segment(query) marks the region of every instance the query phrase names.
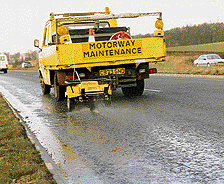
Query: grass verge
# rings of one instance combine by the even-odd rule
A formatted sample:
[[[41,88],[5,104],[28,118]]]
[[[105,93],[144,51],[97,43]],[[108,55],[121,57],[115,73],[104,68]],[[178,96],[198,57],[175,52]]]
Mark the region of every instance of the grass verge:
[[[52,175],[48,170],[38,151],[36,150],[34,145],[31,143],[26,134],[26,132],[23,126],[15,116],[4,100],[0,93],[0,183],[12,183],[23,184],[27,183],[38,184],[42,183],[47,184],[52,184],[56,183]]]
[[[167,56],[165,62],[161,63],[154,64],[150,64],[150,67],[156,67],[158,71],[158,73],[169,74],[181,74],[208,75],[224,75],[224,65],[213,65],[209,67],[205,66],[200,66],[198,67],[193,64],[193,61],[197,59],[199,57],[197,56]]]

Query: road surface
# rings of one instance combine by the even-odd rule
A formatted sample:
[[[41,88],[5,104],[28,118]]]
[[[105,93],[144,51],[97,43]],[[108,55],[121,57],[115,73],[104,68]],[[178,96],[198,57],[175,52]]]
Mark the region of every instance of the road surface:
[[[142,96],[130,99],[124,96],[120,89],[114,92],[111,106],[106,106],[99,102],[96,108],[92,113],[87,106],[80,104],[73,108],[72,112],[67,112],[66,101],[55,102],[53,88],[49,95],[42,95],[37,72],[10,71],[6,74],[0,73],[0,91],[23,118],[27,125],[56,164],[67,183],[184,183],[224,183],[224,79],[217,79],[185,77],[153,76],[145,82],[145,90]]]

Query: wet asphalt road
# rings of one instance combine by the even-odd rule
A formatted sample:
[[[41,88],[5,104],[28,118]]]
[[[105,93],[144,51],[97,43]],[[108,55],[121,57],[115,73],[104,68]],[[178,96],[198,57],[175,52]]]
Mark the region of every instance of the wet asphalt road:
[[[121,90],[115,91],[112,100],[112,104],[108,107],[98,101],[96,111],[92,112],[83,103],[73,108],[73,112],[67,112],[66,101],[56,102],[53,96],[53,89],[50,95],[42,95],[37,72],[19,72],[9,71],[8,75],[0,72],[0,91],[21,114],[29,127],[57,164],[68,183],[224,183],[224,79],[193,78],[158,76],[153,76],[145,82],[145,91],[142,96],[130,99],[123,96]]]

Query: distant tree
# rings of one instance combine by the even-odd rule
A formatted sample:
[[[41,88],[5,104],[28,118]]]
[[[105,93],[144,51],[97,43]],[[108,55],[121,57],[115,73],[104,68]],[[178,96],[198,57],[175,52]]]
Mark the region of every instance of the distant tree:
[[[165,35],[166,43],[167,47],[181,46],[194,45],[208,43],[220,42],[224,41],[224,23],[220,22],[221,23],[205,23],[197,25],[190,25],[192,26],[187,25],[183,27],[179,27],[173,28],[169,30],[164,31]],[[134,38],[141,38],[150,37],[153,35],[148,33],[149,34],[142,35],[142,34],[131,36]]]
[[[21,62],[21,56],[20,52],[16,52],[18,53],[13,53],[15,54],[11,55],[11,59],[13,59],[15,61],[15,65],[19,65]]]
[[[32,60],[36,60],[38,57],[38,51],[33,51],[29,50],[26,54],[25,52],[25,60],[27,61]]]
[[[180,28],[174,28],[167,31],[165,31],[165,35],[167,42],[167,46],[178,46],[193,45],[209,43],[220,42],[224,41],[224,24],[222,23],[203,23],[203,24],[191,26],[187,26]]]

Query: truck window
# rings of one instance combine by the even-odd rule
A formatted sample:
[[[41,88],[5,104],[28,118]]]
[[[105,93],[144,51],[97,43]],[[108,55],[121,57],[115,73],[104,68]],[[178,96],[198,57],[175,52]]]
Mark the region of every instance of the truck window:
[[[45,27],[43,38],[43,46],[47,46],[51,44],[52,43],[52,39],[51,34],[50,25],[47,25],[47,27]]]
[[[52,44],[55,44],[56,42],[56,35],[53,35],[52,38]]]
[[[50,25],[48,25],[47,29],[47,33],[46,37],[47,35],[47,41],[46,39],[47,42],[46,43],[48,46],[50,42],[51,44],[51,34]]]
[[[46,27],[44,28],[43,41],[42,46],[48,46],[46,45],[47,35],[47,28]]]
[[[107,22],[102,22],[95,24],[95,22],[83,22],[81,23],[77,23],[63,24],[64,27],[67,27],[69,34],[71,38],[72,43],[75,43],[88,42],[89,34],[89,29],[93,27],[95,39],[97,41],[108,41],[114,33],[121,31],[127,32],[128,28],[124,27],[110,27],[110,24]]]

